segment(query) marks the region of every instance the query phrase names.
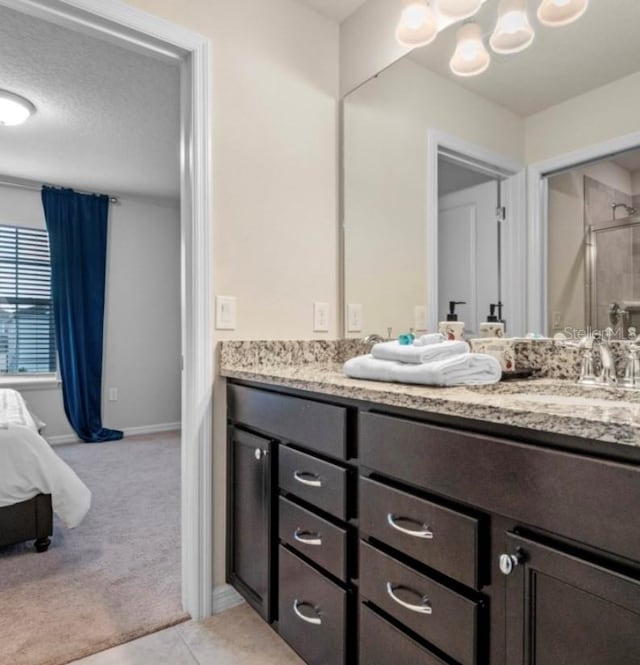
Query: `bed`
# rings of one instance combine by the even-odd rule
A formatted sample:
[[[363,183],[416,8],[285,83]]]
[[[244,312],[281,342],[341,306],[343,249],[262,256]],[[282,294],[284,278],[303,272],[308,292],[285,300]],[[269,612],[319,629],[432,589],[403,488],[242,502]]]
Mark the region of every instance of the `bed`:
[[[20,393],[10,389],[0,389],[0,547],[33,539],[37,552],[45,552],[49,547],[53,530],[53,512],[57,514],[69,528],[79,525],[90,507],[91,493],[70,467],[57,455],[48,443],[40,434],[36,423]]]

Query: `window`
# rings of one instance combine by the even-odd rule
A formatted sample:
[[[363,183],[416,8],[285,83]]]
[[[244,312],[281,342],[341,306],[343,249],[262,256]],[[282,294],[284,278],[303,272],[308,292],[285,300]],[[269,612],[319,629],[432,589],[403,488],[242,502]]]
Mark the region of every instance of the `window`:
[[[56,351],[53,312],[51,296],[51,270],[48,235],[45,230],[0,225],[0,375],[16,375],[54,373],[56,369]]]

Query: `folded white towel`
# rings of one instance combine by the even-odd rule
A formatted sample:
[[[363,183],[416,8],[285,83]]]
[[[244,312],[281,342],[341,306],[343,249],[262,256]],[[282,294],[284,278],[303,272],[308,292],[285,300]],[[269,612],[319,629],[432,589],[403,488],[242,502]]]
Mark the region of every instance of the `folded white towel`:
[[[371,355],[376,359],[418,364],[440,360],[456,355],[467,353],[470,351],[469,345],[463,341],[445,341],[438,343],[424,346],[402,345],[395,341],[378,343],[374,345],[371,350]]]
[[[419,337],[414,340],[413,345],[418,347],[430,345],[440,343],[445,341],[445,337],[440,333],[429,333],[431,334],[426,334]]]
[[[421,364],[411,364],[377,359],[370,355],[361,356],[348,360],[344,365],[344,371],[346,375],[353,378],[402,383],[443,386],[464,385],[481,385],[497,383],[501,377],[501,370],[499,362],[493,357],[488,355],[467,353],[458,355],[439,361]]]

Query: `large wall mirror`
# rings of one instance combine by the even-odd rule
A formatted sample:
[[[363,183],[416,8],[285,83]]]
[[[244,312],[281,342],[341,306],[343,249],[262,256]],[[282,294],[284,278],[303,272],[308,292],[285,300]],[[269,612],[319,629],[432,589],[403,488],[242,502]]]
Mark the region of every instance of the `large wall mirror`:
[[[344,97],[344,304],[345,334],[350,337],[434,329],[447,312],[449,301],[464,301],[457,309],[469,336],[478,336],[479,323],[485,320],[492,304],[501,303],[508,336],[520,336],[530,331],[547,335],[576,332],[617,321],[620,336],[640,322],[640,155],[640,132],[634,140],[630,133],[640,131],[640,111],[635,111],[635,125],[629,105],[640,108],[640,49],[637,45],[640,5],[636,0],[591,0],[585,15],[570,25],[546,28],[535,17],[540,0],[527,0],[528,16],[535,33],[534,43],[521,53],[500,56],[488,44],[498,16],[499,0],[486,0],[475,18],[492,59],[489,68],[478,76],[460,77],[452,73],[449,62],[455,50],[459,23],[442,30],[433,43],[413,51]]]

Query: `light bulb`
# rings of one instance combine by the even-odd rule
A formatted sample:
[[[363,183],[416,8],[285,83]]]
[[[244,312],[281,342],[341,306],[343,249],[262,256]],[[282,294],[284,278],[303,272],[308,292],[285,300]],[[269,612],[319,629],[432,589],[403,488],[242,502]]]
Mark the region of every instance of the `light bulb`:
[[[479,25],[473,23],[469,23],[462,26],[457,33],[457,44],[455,52],[450,62],[450,68],[454,74],[465,77],[474,76],[483,73],[489,66],[491,58],[482,41],[482,31]]]
[[[36,111],[35,107],[29,100],[8,91],[0,90],[0,125],[10,126],[22,124]]]
[[[460,20],[470,17],[477,13],[483,2],[483,0],[438,0],[437,5],[439,11],[445,16],[451,19]]]
[[[497,53],[506,54],[517,53],[527,48],[533,41],[535,34],[529,22],[526,11],[526,0],[501,0],[498,10],[499,17],[494,31],[490,39],[491,48]]]
[[[436,18],[427,2],[422,1],[412,1],[406,2],[396,29],[396,37],[399,43],[405,46],[412,47],[418,47],[426,45],[435,39],[438,31],[438,27]]]
[[[589,0],[542,0],[537,12],[538,19],[544,25],[551,27],[559,27],[567,25],[579,19],[586,11],[589,4]]]

